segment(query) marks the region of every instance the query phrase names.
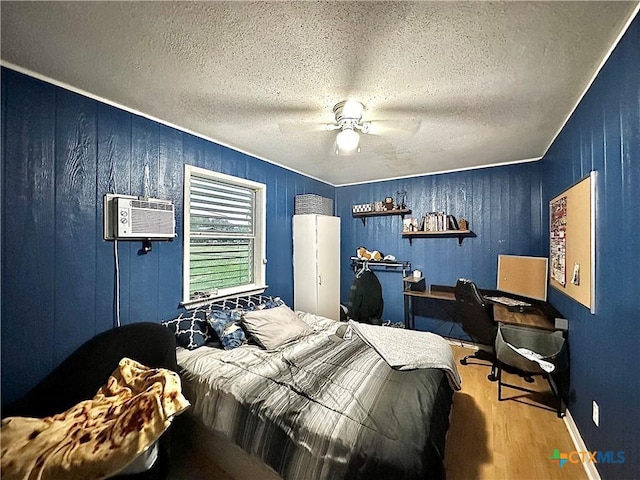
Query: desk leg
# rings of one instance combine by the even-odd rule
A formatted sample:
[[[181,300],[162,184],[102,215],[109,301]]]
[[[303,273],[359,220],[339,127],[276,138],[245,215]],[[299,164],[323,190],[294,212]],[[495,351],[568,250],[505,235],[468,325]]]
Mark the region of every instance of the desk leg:
[[[404,299],[404,324],[405,328],[409,328],[409,308],[410,310],[409,296],[407,295],[403,295]]]
[[[411,320],[411,329],[414,329],[414,331],[416,327],[415,324],[415,315],[413,303],[414,301],[413,296],[411,299],[411,306],[410,310]]]
[[[415,329],[415,316],[413,310],[413,297],[410,295],[404,295],[404,322],[405,328],[410,329]]]

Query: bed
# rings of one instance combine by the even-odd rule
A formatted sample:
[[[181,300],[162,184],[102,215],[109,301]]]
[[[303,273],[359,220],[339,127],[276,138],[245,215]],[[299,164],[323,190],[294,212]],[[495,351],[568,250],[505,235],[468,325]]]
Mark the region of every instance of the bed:
[[[200,340],[192,343],[178,342],[177,357],[184,395],[193,405],[186,414],[199,432],[207,432],[216,439],[204,454],[212,458],[225,442],[240,448],[265,468],[273,478],[296,479],[382,478],[407,479],[444,478],[444,451],[453,394],[460,382],[450,346],[438,335],[395,328],[339,322],[304,312],[293,312],[285,305],[277,304],[256,312],[210,306],[191,316],[212,326],[217,317],[236,318],[232,323],[238,325],[246,337],[227,350],[219,343],[229,330],[229,323],[217,329],[217,335],[204,333]],[[425,352],[429,352],[423,363],[412,361]],[[197,446],[206,451],[206,441],[197,440]],[[395,342],[395,348],[383,344]],[[191,327],[189,336],[198,329]]]

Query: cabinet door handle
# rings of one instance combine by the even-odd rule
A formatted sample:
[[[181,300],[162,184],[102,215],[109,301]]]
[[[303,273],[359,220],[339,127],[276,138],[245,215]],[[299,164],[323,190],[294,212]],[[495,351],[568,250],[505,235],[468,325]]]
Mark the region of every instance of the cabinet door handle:
[[[319,283],[319,285],[322,285],[322,277],[320,274],[318,277]]]

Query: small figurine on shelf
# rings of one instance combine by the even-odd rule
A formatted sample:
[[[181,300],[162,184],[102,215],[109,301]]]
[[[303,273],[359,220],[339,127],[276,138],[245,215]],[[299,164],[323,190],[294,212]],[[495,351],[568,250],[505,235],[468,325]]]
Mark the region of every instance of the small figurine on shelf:
[[[396,194],[396,205],[395,205],[397,209],[402,209],[402,210],[406,209],[406,196],[407,192],[403,190],[401,191],[397,191]]]
[[[384,210],[389,211],[394,209],[394,202],[392,197],[385,197],[383,204],[383,206]]]
[[[463,218],[460,218],[458,222],[460,230],[469,230],[469,225],[467,220]]]
[[[357,250],[357,258],[361,260],[369,260],[380,261],[383,259],[384,255],[380,252],[376,250],[370,251],[363,246],[360,246]]]

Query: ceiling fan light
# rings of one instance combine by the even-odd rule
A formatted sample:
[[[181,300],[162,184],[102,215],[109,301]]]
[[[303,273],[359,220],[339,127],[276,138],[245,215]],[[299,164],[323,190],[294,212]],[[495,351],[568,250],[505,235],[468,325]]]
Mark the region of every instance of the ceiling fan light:
[[[357,149],[359,144],[359,134],[352,129],[346,128],[339,132],[336,138],[336,142],[339,150],[345,152],[349,152],[353,151]]]
[[[344,104],[342,111],[342,117],[360,120],[362,116],[364,108],[362,104],[356,101],[348,100]]]

